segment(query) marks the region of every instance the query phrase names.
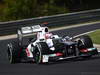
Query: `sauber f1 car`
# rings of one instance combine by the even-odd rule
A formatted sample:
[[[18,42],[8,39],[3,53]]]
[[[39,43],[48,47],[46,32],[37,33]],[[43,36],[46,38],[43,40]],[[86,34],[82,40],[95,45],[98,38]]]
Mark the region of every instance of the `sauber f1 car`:
[[[48,31],[48,27],[39,25],[34,25],[36,26],[23,27],[20,29],[18,29],[18,34],[17,32],[18,38],[17,38],[18,40],[17,41],[13,41],[8,44],[7,46],[8,48],[7,53],[9,61],[11,64],[14,63],[22,62],[23,60],[26,61],[30,61],[34,62],[38,64],[43,63],[47,63],[51,61],[56,61],[66,59],[72,58],[79,57],[87,58],[92,56],[98,54],[97,48],[94,47],[92,41],[88,35],[85,35],[75,38],[67,36],[63,37],[59,37],[58,35],[55,35]],[[34,34],[32,33],[36,33],[36,38],[34,37],[29,39],[28,44],[25,45],[25,41],[23,41],[23,39],[26,33],[27,35],[30,34]]]

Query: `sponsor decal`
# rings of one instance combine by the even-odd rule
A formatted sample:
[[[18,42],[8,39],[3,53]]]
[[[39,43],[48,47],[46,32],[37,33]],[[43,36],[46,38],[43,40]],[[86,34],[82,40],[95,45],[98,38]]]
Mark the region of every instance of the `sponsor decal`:
[[[52,57],[56,56],[56,54],[51,54],[48,56]]]
[[[56,53],[56,56],[62,56],[64,54],[60,53]]]
[[[92,51],[97,49],[96,48],[89,48],[88,51]]]
[[[62,53],[57,53],[53,54],[48,55],[51,57],[58,56],[62,56],[64,54]]]
[[[49,56],[47,55],[43,55],[43,58],[42,62],[48,62],[49,58]]]
[[[26,50],[27,56],[30,56],[30,53],[27,47]]]
[[[80,52],[88,52],[88,50],[87,49],[84,49],[80,50]]]

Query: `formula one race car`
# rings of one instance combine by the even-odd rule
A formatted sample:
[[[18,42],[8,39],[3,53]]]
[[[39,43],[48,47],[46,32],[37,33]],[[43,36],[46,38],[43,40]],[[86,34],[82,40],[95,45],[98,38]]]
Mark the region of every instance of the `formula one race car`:
[[[11,63],[16,63],[24,61],[31,61],[39,64],[42,63],[48,63],[50,61],[56,61],[66,59],[72,58],[79,57],[87,58],[92,56],[93,55],[99,54],[98,53],[97,48],[94,48],[93,44],[89,36],[87,35],[85,35],[75,38],[67,36],[63,37],[59,37],[58,35],[54,35],[48,31],[48,27],[44,27],[40,25],[34,25],[36,26],[22,27],[19,31],[18,29],[18,34],[17,34],[18,36],[17,41],[10,42],[7,46],[8,48],[7,52],[9,61]],[[23,41],[23,39],[26,33],[28,35],[34,33],[36,33],[37,37],[36,38],[34,37],[29,39],[28,44],[25,45],[25,41]],[[36,35],[34,34],[33,34],[34,36]]]

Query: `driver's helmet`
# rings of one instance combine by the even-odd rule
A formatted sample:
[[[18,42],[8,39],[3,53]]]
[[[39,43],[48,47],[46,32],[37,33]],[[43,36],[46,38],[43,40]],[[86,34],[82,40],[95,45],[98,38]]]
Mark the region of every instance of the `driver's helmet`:
[[[51,38],[53,34],[48,32],[48,33],[45,34],[45,38],[47,39],[51,39]]]

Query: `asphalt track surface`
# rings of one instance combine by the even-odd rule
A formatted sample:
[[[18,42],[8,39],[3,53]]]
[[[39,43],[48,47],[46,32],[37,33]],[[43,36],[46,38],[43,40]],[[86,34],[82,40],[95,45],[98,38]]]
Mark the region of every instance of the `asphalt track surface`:
[[[56,62],[50,64],[38,65],[34,63],[25,63],[11,64],[8,62],[6,53],[7,47],[7,43],[11,41],[12,40],[17,40],[15,39],[11,39],[7,40],[4,40],[0,41],[0,75],[100,75],[100,57],[92,57],[94,58],[84,60],[80,59],[73,59],[67,60]],[[64,35],[74,36],[82,33],[98,29],[100,29],[100,25],[98,24],[93,24],[95,25],[90,25],[78,27],[67,29],[56,31],[52,33],[57,34],[61,36]]]

